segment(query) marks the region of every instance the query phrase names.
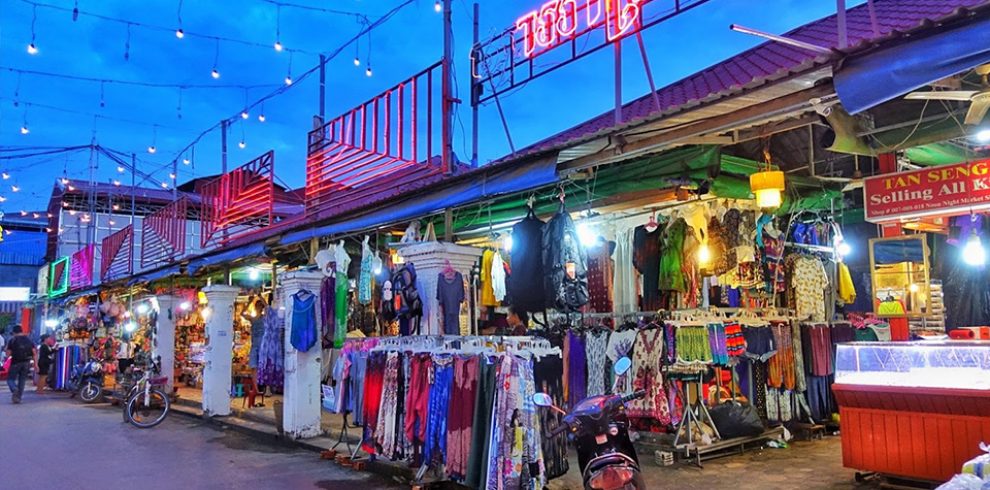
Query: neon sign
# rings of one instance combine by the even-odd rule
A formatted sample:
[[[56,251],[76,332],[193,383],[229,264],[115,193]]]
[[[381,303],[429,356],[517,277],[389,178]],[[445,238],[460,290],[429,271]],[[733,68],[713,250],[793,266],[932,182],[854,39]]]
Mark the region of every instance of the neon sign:
[[[596,29],[604,28],[607,42],[611,43],[642,29],[642,5],[651,0],[550,0],[542,5],[539,9],[531,11],[518,19],[515,24],[515,32],[522,44],[522,51],[527,58],[550,50],[570,40]]]

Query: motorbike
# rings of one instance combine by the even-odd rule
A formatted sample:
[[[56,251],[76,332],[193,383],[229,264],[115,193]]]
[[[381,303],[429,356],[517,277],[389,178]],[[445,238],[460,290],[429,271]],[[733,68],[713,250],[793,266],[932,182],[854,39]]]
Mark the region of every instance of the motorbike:
[[[585,490],[632,490],[645,489],[636,452],[628,433],[629,423],[624,411],[626,402],[646,396],[644,389],[626,395],[608,394],[589,397],[579,402],[570,414],[555,405],[547,393],[536,393],[533,397],[534,405],[551,409],[563,415],[560,424],[546,436],[553,438],[567,431],[575,444]],[[616,361],[614,368],[617,380],[631,368],[631,359],[624,357]]]
[[[94,359],[90,360],[80,365],[74,367],[71,374],[69,383],[70,387],[74,392],[73,397],[78,394],[81,400],[86,403],[93,403],[102,399],[103,393],[103,368],[102,363]]]

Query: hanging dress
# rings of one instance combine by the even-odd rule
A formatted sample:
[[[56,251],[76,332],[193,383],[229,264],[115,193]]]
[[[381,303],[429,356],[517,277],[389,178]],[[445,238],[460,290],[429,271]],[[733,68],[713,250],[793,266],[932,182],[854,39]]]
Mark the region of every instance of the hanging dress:
[[[336,260],[336,302],[335,307],[336,325],[334,337],[334,348],[342,348],[347,329],[348,303],[349,282],[347,274],[351,260],[344,246],[343,241],[341,241],[335,250]]]
[[[374,259],[374,253],[371,249],[368,242],[369,238],[366,236],[362,244],[362,249],[361,264],[358,282],[358,302],[363,305],[367,305],[371,303],[372,299],[372,286],[373,270],[372,263]]]
[[[665,291],[677,291],[682,292],[686,290],[686,283],[682,268],[682,260],[685,236],[687,229],[686,222],[682,219],[677,219],[665,232],[662,247],[662,252],[659,267],[659,289]]]
[[[318,336],[318,332],[316,324],[315,311],[316,296],[307,290],[302,290],[293,295],[292,320],[290,342],[293,347],[302,352],[306,352],[315,345]]]
[[[664,425],[670,424],[671,420],[669,407],[665,390],[663,377],[660,370],[662,361],[663,343],[663,336],[660,329],[643,329],[638,334],[633,348],[632,381],[634,390],[645,389],[647,393],[644,398],[630,402],[627,406],[627,412],[629,417],[653,419]]]

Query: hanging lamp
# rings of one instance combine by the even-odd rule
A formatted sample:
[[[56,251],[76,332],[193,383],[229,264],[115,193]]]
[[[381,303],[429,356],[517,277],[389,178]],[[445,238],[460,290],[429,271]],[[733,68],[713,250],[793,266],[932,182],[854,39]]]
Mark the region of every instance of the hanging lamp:
[[[750,184],[751,190],[755,195],[759,208],[778,208],[782,203],[782,193],[785,188],[785,179],[784,172],[779,170],[773,170],[772,164],[772,160],[769,149],[769,138],[764,142],[764,156],[767,167],[763,170],[750,175]]]

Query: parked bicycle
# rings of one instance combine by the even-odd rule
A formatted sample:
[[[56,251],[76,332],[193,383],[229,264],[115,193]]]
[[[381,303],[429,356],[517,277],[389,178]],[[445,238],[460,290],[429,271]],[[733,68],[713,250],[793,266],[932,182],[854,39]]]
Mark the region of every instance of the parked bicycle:
[[[126,396],[122,399],[125,421],[139,428],[152,428],[164,421],[170,409],[171,402],[164,389],[167,383],[167,377],[159,376],[152,377],[160,373],[159,360],[155,360],[149,369],[132,368],[132,377],[136,375],[136,380],[126,391]]]

